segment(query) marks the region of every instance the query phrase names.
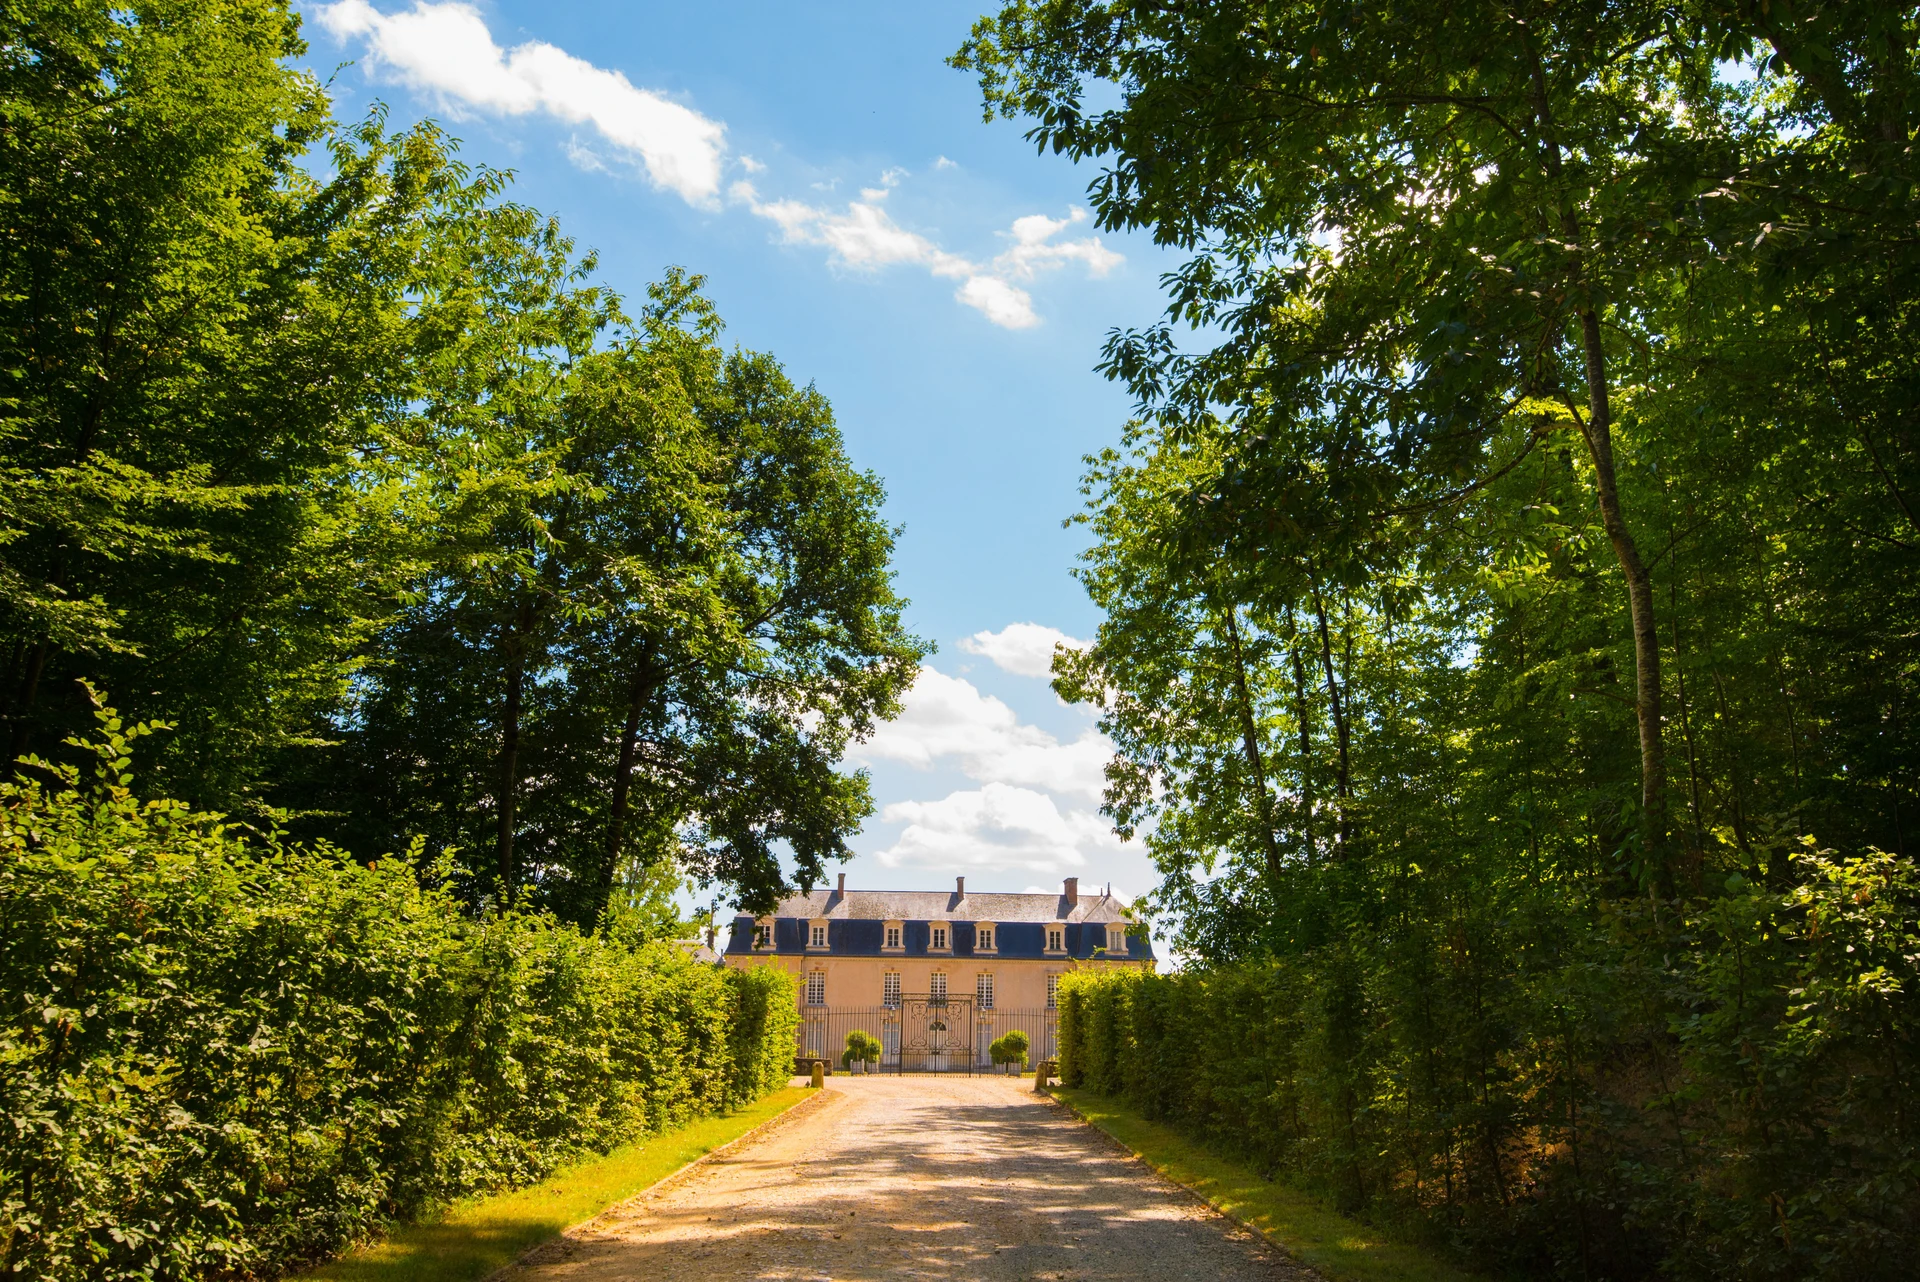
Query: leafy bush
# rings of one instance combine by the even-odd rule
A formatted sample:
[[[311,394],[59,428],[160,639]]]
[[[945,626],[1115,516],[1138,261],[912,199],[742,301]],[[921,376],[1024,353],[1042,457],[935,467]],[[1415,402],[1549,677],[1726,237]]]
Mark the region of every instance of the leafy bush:
[[[1014,1064],[1023,1069],[1027,1063],[1030,1041],[1026,1032],[1016,1029],[1008,1032],[990,1044],[989,1051],[991,1062],[996,1066]]]
[[[880,1060],[883,1053],[883,1047],[879,1041],[863,1029],[855,1029],[848,1032],[841,1060],[842,1067],[850,1069],[853,1062],[874,1063]]]
[[[1607,910],[1584,931],[1563,916],[1553,932],[1521,913],[1468,930],[1409,931],[1368,951],[1350,938],[1301,955],[1182,973],[1082,972],[1062,978],[1059,1033],[1062,1083],[1112,1094],[1360,1213],[1408,1222],[1493,1270],[1530,1276],[1897,1279],[1920,1275],[1920,912],[1920,874],[1910,861],[1876,851],[1854,858],[1802,850],[1795,889],[1771,892],[1735,878],[1721,895],[1696,902]]]
[[[256,839],[172,801],[138,801],[129,790],[130,743],[144,732],[101,712],[96,777],[39,764],[54,782],[0,785],[0,1105],[8,1131],[0,1162],[0,1267],[24,1279],[114,1279],[265,1275],[345,1247],[382,1223],[456,1196],[538,1180],[567,1160],[749,1100],[785,1078],[795,1016],[791,980],[778,971],[731,972],[695,963],[667,944],[631,948],[542,918],[507,914],[474,921],[402,858],[361,866],[331,851]]]

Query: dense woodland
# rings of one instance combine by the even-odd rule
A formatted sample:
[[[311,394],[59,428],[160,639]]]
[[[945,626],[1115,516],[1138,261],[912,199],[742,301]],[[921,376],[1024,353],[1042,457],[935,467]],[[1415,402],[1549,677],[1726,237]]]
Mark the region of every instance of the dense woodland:
[[[864,776],[838,768],[845,744],[895,707],[925,648],[902,627],[878,482],[849,462],[825,400],[765,355],[727,346],[697,277],[672,271],[632,306],[607,289],[553,221],[511,200],[508,175],[463,163],[439,129],[334,120],[324,87],[288,65],[304,48],[286,0],[28,0],[0,5],[0,1017],[0,1273],[52,1281],[275,1276],[461,1196],[538,1181],[562,1164],[751,1100],[789,1079],[797,1008],[784,972],[727,973],[684,952],[677,894],[689,878],[748,904],[769,902],[789,872],[817,880],[871,808]]]
[[[1268,3],[1233,0],[1043,0],[984,18],[954,60],[1040,147],[1090,163],[1101,225],[1145,232],[1180,255],[1160,322],[1113,332],[1101,364],[1139,403],[1117,446],[1088,461],[1082,582],[1105,618],[1090,649],[1059,655],[1055,688],[1095,707],[1116,747],[1106,807],[1164,876],[1143,910],[1176,939],[1182,974],[1069,982],[1061,1037],[1068,1080],[1122,1096],[1499,1276],[1906,1279],[1920,1273],[1920,734],[1920,351],[1910,324],[1920,287],[1920,20],[1911,6],[1830,0]],[[43,1278],[272,1274],[448,1196],[536,1179],[562,1160],[754,1095],[785,1072],[787,993],[718,977],[658,943],[683,876],[764,908],[791,878],[816,882],[872,807],[843,749],[895,709],[927,648],[904,628],[878,482],[848,461],[826,403],[765,355],[728,347],[697,277],[674,271],[633,302],[597,283],[593,260],[434,127],[334,119],[285,0],[20,0],[0,6],[0,710],[9,781],[0,789],[0,1267]]]
[[[697,278],[672,272],[632,306],[606,288],[554,221],[509,200],[509,175],[463,163],[438,128],[334,121],[324,89],[285,61],[301,50],[297,18],[281,0],[107,4],[31,0],[0,12],[0,708],[8,759],[64,753],[63,739],[92,725],[86,680],[132,720],[165,720],[141,765],[148,789],[373,858],[424,835],[428,854],[457,849],[459,885],[470,902],[542,907],[592,925],[621,886],[644,898],[678,870],[767,902],[782,882],[777,850],[814,881],[870,809],[863,778],[835,768],[845,744],[894,707],[925,648],[902,628],[878,481],[847,460],[828,404],[765,355],[727,347]]]
[[[1112,333],[1102,368],[1136,395],[1139,417],[1087,470],[1085,586],[1106,617],[1092,649],[1056,660],[1056,689],[1097,706],[1117,752],[1107,812],[1148,843],[1164,879],[1150,905],[1191,961],[1187,977],[1092,990],[1079,1075],[1318,1184],[1358,1213],[1407,1220],[1494,1271],[1575,1277],[1912,1277],[1920,1268],[1920,880],[1911,861],[1920,827],[1920,393],[1916,10],[1886,3],[1279,3],[1044,0],[984,18],[953,61],[979,75],[988,112],[1025,121],[1037,146],[1097,165],[1091,196],[1103,227],[1142,230],[1180,254],[1160,323]]]

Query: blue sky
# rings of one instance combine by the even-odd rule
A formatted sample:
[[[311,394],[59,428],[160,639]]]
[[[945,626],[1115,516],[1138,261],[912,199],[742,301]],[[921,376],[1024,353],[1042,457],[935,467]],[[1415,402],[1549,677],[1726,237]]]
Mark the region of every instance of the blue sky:
[[[311,68],[332,86],[343,119],[384,101],[396,126],[430,115],[460,137],[465,160],[517,171],[514,198],[556,215],[581,246],[599,251],[602,280],[632,297],[672,264],[703,274],[735,343],[776,354],[796,381],[816,383],[833,404],[853,459],[885,480],[890,520],[903,526],[896,564],[912,627],[939,645],[901,718],[862,749],[880,810],[854,842],[851,887],[934,887],[961,873],[982,889],[1052,888],[1067,874],[1137,896],[1154,881],[1144,856],[1115,842],[1096,810],[1103,745],[1085,711],[1062,706],[1045,684],[1044,659],[1056,637],[1089,637],[1097,616],[1069,572],[1086,535],[1061,523],[1078,508],[1082,456],[1116,440],[1128,412],[1126,397],[1092,371],[1106,330],[1152,319],[1166,259],[1146,238],[1094,232],[1084,204],[1091,169],[1037,154],[1014,122],[983,123],[974,81],[943,65],[981,10],[980,3],[432,3],[427,0],[346,0],[303,4]]]

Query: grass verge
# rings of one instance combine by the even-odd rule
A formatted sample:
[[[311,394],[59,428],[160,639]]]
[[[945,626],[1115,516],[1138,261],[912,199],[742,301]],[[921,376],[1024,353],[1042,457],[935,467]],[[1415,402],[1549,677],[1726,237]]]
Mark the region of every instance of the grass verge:
[[[474,1282],[518,1257],[522,1252],[661,1180],[688,1163],[737,1138],[815,1093],[810,1088],[796,1087],[776,1091],[744,1109],[637,1142],[564,1169],[542,1183],[516,1191],[458,1202],[433,1220],[396,1228],[389,1236],[301,1275],[301,1282]]]
[[[1392,1239],[1378,1230],[1342,1216],[1309,1195],[1265,1179],[1253,1168],[1211,1152],[1173,1127],[1146,1119],[1119,1102],[1090,1092],[1056,1087],[1051,1092],[1079,1115],[1118,1141],[1165,1177],[1192,1190],[1232,1218],[1253,1227],[1323,1274],[1343,1282],[1476,1282],[1475,1278],[1422,1246]]]

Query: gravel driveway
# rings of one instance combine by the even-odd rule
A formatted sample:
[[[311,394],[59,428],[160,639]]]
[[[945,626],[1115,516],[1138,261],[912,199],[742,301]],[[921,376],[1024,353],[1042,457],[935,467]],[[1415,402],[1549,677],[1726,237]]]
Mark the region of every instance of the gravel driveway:
[[[867,1279],[1098,1280],[1319,1282],[1319,1278],[1118,1149],[1104,1136],[1013,1078],[832,1077],[825,1092],[747,1143],[698,1165],[643,1197],[624,1203],[495,1277],[500,1282],[724,1282],[731,1279]]]

